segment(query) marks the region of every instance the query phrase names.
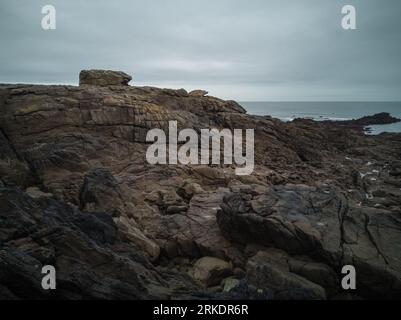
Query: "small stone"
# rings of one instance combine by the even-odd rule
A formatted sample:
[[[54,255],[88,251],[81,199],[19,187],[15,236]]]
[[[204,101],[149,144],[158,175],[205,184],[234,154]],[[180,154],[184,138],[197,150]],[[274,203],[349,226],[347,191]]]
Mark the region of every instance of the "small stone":
[[[223,280],[223,290],[224,292],[228,292],[230,291],[239,285],[240,281],[240,280],[237,279],[232,277],[230,277]]]
[[[182,212],[186,212],[188,210],[188,206],[184,205],[183,206],[179,206],[173,205],[174,206],[170,206],[166,209],[166,213],[170,215],[173,214],[181,213]]]
[[[34,199],[45,198],[49,198],[53,197],[53,195],[52,193],[48,193],[42,192],[39,188],[35,187],[30,187],[26,189],[26,193],[31,197]]]
[[[207,287],[213,286],[219,284],[221,280],[228,276],[232,273],[232,268],[231,264],[223,260],[217,258],[211,257],[203,257],[196,262],[194,266],[194,278],[202,283]]]
[[[192,198],[194,195],[199,194],[204,192],[203,188],[197,183],[190,182],[186,181],[182,187],[181,188],[181,189],[183,193],[186,198]]]

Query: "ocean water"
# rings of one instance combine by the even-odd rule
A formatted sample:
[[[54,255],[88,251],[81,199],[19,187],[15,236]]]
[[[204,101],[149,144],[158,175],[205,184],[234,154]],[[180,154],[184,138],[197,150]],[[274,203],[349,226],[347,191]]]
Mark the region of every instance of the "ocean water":
[[[371,115],[382,112],[389,112],[393,117],[401,118],[401,102],[239,102],[247,110],[249,114],[260,115],[269,115],[273,117],[278,118],[284,121],[291,121],[296,118],[309,118],[317,121],[328,120],[348,120],[360,118],[364,116]],[[371,134],[379,134],[385,132],[401,132],[401,122],[393,124],[381,125],[376,125],[370,126],[371,130]]]

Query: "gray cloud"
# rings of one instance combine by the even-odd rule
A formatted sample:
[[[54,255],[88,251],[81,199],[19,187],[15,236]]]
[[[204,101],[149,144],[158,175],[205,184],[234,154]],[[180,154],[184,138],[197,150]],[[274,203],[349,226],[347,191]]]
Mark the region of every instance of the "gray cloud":
[[[77,83],[79,70],[91,68],[119,69],[134,75],[134,83],[167,87],[204,88],[214,95],[239,100],[401,100],[401,18],[401,0],[350,0],[345,2],[336,0],[243,0],[196,1],[192,0],[112,1],[38,0],[3,0],[0,5],[0,82]],[[341,29],[341,7],[345,4],[354,4],[357,10],[357,31],[345,31]],[[53,4],[57,11],[57,29],[52,31],[41,30],[41,7],[46,4]]]

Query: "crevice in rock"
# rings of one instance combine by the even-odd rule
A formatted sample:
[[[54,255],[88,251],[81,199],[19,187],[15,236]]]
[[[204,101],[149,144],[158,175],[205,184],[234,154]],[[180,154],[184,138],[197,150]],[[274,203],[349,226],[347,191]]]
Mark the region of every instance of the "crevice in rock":
[[[3,135],[7,142],[10,148],[13,152],[18,160],[23,161],[23,159],[16,149],[14,145],[7,134],[4,129],[0,127],[0,133]]]
[[[389,262],[385,255],[380,248],[380,247],[374,238],[374,237],[372,234],[369,229],[370,218],[368,214],[364,214],[365,219],[365,223],[364,225],[365,231],[366,231],[370,241],[376,249],[379,254],[383,259],[387,266],[388,264],[389,266]]]
[[[349,207],[347,201],[345,207],[343,207],[343,202],[340,198],[339,207],[337,211],[339,226],[340,238],[340,242],[341,254],[340,263],[343,264],[345,251],[344,253],[344,244],[346,243],[345,236],[344,223],[349,210]]]

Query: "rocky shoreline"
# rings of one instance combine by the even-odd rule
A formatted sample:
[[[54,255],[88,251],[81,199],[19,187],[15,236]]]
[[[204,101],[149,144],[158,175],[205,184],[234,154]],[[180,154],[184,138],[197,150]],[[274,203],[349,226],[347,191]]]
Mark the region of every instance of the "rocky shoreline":
[[[366,136],[358,129],[373,119],[341,124],[300,119],[286,123],[274,118],[248,115],[238,103],[209,96],[205,92],[129,86],[130,76],[124,73],[108,71],[86,71],[81,73],[81,86],[47,85],[0,85],[0,299],[311,299],[401,299],[401,134]],[[179,128],[234,128],[255,130],[255,170],[251,176],[236,176],[232,165],[149,165],[145,159],[147,130],[155,128],[165,129],[171,120],[177,121]],[[357,273],[357,290],[344,292],[341,287],[341,267],[347,264],[355,266]],[[57,271],[57,291],[44,291],[41,286],[41,266],[54,265]]]

